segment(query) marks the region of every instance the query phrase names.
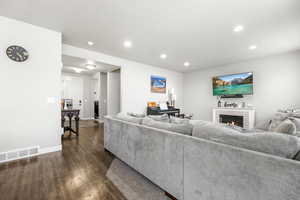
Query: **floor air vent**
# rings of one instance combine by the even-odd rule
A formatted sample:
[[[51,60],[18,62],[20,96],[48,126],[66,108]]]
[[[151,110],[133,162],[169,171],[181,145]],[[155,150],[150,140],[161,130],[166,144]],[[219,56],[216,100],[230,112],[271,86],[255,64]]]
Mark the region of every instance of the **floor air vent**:
[[[1,153],[0,156],[0,162],[7,160],[6,159],[6,154],[5,153]]]
[[[29,150],[21,150],[23,151],[19,151],[19,155],[20,157],[24,157],[29,155]]]
[[[7,155],[7,159],[9,160],[13,159],[17,159],[19,156],[18,157],[18,152],[14,151],[16,152],[8,152]]]
[[[38,155],[39,151],[39,147],[37,146],[38,147],[33,147],[21,149],[15,150],[14,151],[4,152],[0,153],[0,163],[9,161],[19,159],[33,156]]]
[[[29,150],[29,154],[32,155],[38,154],[38,147],[34,147],[36,148],[32,148]]]

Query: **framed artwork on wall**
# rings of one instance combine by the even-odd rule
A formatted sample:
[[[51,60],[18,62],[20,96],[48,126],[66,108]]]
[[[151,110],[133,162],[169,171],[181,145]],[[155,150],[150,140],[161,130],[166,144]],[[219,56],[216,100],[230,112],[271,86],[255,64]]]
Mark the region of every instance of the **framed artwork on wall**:
[[[151,78],[151,92],[156,93],[166,93],[166,78],[158,76],[152,75]]]

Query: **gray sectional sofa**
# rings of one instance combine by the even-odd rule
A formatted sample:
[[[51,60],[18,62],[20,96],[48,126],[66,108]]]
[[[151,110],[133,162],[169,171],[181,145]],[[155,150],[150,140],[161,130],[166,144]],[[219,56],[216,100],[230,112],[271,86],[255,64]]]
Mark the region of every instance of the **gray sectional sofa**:
[[[300,200],[300,162],[292,159],[296,157],[300,147],[295,136],[283,136],[277,135],[266,138],[265,133],[250,135],[243,135],[240,139],[233,130],[228,137],[222,137],[220,128],[215,128],[201,121],[193,123],[192,135],[189,135],[141,124],[141,120],[137,119],[127,120],[118,119],[114,117],[106,117],[104,129],[104,146],[109,151],[164,190],[180,200]]]

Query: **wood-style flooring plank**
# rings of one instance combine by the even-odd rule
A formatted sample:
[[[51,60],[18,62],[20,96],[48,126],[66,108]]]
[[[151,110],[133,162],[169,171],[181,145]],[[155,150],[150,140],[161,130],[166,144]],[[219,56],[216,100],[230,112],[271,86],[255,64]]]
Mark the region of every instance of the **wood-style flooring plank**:
[[[67,138],[62,141],[63,151],[42,155],[37,157],[13,161],[8,163],[0,164],[0,200],[74,200],[78,199],[83,200],[127,200],[122,194],[106,176],[106,173],[113,159],[114,156],[104,151],[103,144],[103,125],[99,125],[92,121],[80,121],[80,135],[78,139],[74,136],[70,139]]]

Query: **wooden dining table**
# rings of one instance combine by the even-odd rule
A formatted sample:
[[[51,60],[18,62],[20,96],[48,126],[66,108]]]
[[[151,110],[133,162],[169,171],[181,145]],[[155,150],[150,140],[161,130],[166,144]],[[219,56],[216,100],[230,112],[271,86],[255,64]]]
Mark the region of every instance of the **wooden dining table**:
[[[72,135],[72,133],[76,134],[77,138],[79,135],[79,124],[80,116],[79,118],[80,110],[78,109],[64,109],[62,110],[61,111],[61,121],[62,127],[64,130],[64,132],[69,131],[69,137],[73,136]],[[72,127],[72,119],[76,120],[75,121],[75,131]],[[69,126],[65,126],[65,121],[67,117],[69,120]],[[62,138],[63,140],[63,136],[62,134]]]

